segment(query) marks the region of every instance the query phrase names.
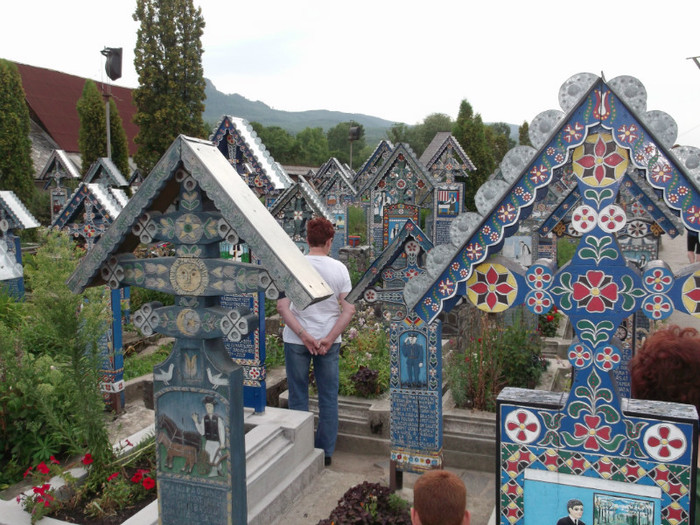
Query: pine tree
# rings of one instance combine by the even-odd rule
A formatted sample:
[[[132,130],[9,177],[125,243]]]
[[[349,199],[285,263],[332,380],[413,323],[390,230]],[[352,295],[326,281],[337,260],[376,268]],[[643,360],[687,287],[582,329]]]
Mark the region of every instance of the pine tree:
[[[484,124],[479,113],[475,115],[471,106],[467,100],[463,100],[460,105],[458,116],[453,129],[453,134],[474,164],[476,168],[476,172],[470,172],[465,193],[465,204],[468,210],[475,210],[474,196],[479,187],[483,184],[496,167],[496,163],[488,142]]]
[[[522,125],[518,128],[519,134],[519,145],[523,145],[532,146],[531,142],[529,138],[529,125],[527,121],[524,121]]]
[[[81,97],[77,103],[77,110],[80,121],[79,136],[78,141],[81,157],[81,172],[84,176],[95,161],[100,158],[106,156],[106,119],[105,106],[95,82],[91,80],[86,80]]]
[[[35,190],[33,175],[34,170],[31,155],[30,127],[31,123],[20,74],[15,64],[5,60],[0,59],[0,189],[13,191],[21,201],[27,204],[32,200]]]
[[[206,137],[207,133],[202,116],[205,97],[205,81],[203,77],[201,38],[205,24],[200,8],[195,9],[192,0],[137,0],[136,10],[133,16],[135,21],[140,22],[135,50],[135,68],[139,78],[139,86],[132,94],[137,111],[134,120],[139,127],[139,132],[135,140],[139,147],[135,160],[140,169],[147,175],[178,135],[183,134],[196,137]]]
[[[114,99],[111,96],[109,100],[110,108],[110,129],[111,157],[113,162],[124,177],[128,180],[131,174],[128,161],[129,155],[127,137]]]

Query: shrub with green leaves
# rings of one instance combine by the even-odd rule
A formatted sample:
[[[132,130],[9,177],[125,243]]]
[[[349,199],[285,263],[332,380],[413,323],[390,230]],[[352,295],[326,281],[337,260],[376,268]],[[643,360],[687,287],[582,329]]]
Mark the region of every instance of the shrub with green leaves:
[[[461,408],[472,408],[478,410],[495,411],[497,396],[504,387],[508,386],[525,388],[534,388],[538,383],[544,368],[541,357],[542,339],[535,331],[531,330],[518,318],[510,325],[490,321],[487,314],[482,314],[482,329],[476,336],[471,338],[466,347],[451,354],[446,367],[446,375],[456,405]]]
[[[373,308],[367,308],[363,310],[358,310],[354,317],[351,325],[344,335],[340,353],[340,395],[355,396],[370,398],[376,397],[387,391],[389,385],[390,375],[388,336],[385,324],[381,318],[377,318]]]
[[[31,292],[21,307],[22,322],[18,330],[15,317],[6,313],[0,317],[0,399],[0,483],[17,481],[11,478],[37,460],[47,460],[51,455],[83,453],[90,450],[98,466],[110,461],[113,455],[104,420],[104,405],[99,387],[101,379],[99,373],[101,358],[97,344],[109,322],[108,291],[101,287],[90,288],[81,294],[74,294],[65,284],[83,253],[66,234],[43,229],[39,235],[40,245],[35,255],[27,256],[24,264],[26,288]]]

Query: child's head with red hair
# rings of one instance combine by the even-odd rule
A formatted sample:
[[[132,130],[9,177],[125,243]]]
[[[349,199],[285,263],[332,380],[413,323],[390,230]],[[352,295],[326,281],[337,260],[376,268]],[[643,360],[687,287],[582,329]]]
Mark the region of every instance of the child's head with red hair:
[[[446,470],[430,470],[421,475],[414,485],[413,492],[414,499],[411,514],[413,525],[469,525],[470,516],[466,509],[466,488],[463,481],[456,475]]]
[[[318,217],[309,221],[306,226],[307,241],[310,247],[317,247],[324,246],[327,240],[333,238],[335,234],[335,229],[332,223],[328,220],[322,217]]]
[[[682,328],[676,325],[670,325],[651,333],[629,364],[632,398],[693,404],[700,414],[700,336],[695,328]]]

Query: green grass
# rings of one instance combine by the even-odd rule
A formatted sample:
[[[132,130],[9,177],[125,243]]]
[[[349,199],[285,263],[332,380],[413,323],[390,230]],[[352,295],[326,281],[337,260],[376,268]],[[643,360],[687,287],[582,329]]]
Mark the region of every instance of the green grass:
[[[124,381],[126,381],[153,372],[153,367],[157,364],[163,362],[168,356],[172,348],[172,343],[170,343],[159,347],[157,351],[151,354],[146,355],[136,354],[126,357],[124,364]]]

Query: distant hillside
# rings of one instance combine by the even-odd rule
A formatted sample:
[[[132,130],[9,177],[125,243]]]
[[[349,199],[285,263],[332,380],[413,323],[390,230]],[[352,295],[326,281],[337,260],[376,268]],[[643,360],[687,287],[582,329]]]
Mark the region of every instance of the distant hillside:
[[[256,121],[266,126],[278,126],[294,134],[308,127],[321,127],[326,131],[339,123],[354,120],[364,126],[367,143],[373,144],[386,137],[386,131],[395,123],[390,121],[368,115],[325,110],[314,110],[294,112],[273,109],[261,101],[251,101],[238,94],[226,94],[219,92],[209,79],[206,79],[206,95],[204,121],[213,126],[219,122],[224,114],[243,118],[249,121]]]

